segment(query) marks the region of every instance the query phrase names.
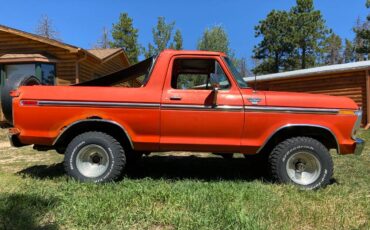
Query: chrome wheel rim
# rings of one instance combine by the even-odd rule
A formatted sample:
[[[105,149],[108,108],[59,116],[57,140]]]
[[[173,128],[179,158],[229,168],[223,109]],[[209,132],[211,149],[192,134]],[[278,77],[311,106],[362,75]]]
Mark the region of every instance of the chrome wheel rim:
[[[98,145],[94,144],[90,144],[83,147],[78,153],[76,159],[76,166],[78,170],[83,176],[91,178],[95,178],[100,176],[104,174],[108,168],[109,164],[109,156],[106,150],[102,147]]]
[[[321,164],[317,157],[312,154],[313,153],[307,152],[297,152],[290,156],[287,161],[286,166],[286,170],[289,178],[294,182],[301,185],[308,185],[314,183],[319,177],[321,173]]]

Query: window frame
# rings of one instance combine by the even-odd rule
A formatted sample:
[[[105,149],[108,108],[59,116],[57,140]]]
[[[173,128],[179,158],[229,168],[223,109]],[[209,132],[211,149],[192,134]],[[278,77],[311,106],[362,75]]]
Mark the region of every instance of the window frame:
[[[233,71],[229,63],[227,62],[232,60],[229,57],[225,56],[223,57],[222,58],[223,62],[224,62],[226,67],[232,76],[236,83],[240,89],[248,89],[252,88],[246,81],[245,84],[246,82],[246,87],[241,87],[240,83],[238,81],[237,77],[235,76]],[[244,81],[244,78],[242,77],[243,79],[242,80]],[[237,69],[235,70],[239,72]],[[235,66],[234,67],[235,69]],[[239,74],[240,76],[240,73]]]
[[[174,68],[173,69],[176,60],[212,60],[217,64],[219,65],[225,76],[227,81],[229,82],[229,86],[227,88],[219,89],[221,91],[230,91],[233,86],[233,82],[225,69],[221,64],[223,60],[221,58],[220,61],[217,57],[207,56],[188,57],[186,56],[179,56],[172,59],[171,64],[170,75],[170,79],[169,84],[171,89],[178,90],[197,90],[195,91],[203,90],[212,91],[212,88],[206,89],[197,89],[191,88],[193,89],[188,89],[174,88],[172,84],[175,75],[173,74]],[[208,74],[209,81],[211,77],[211,73],[208,73]],[[179,72],[177,76],[181,74],[182,73],[183,74],[187,72]],[[175,82],[177,83],[177,78]],[[202,74],[206,74],[204,73],[199,73]]]
[[[33,76],[34,76],[41,81],[42,81],[42,68],[41,66],[42,64],[51,65],[54,67],[55,73],[54,80],[54,84],[52,85],[56,85],[57,83],[57,66],[55,62],[10,62],[6,63],[1,63],[0,66],[0,79],[1,77],[0,88],[2,88],[3,87],[5,82],[7,78],[7,74],[5,70],[6,66],[9,65],[21,65],[30,64],[34,65],[34,69],[35,69]]]
[[[41,83],[42,81],[42,67],[43,63],[45,65],[49,65],[53,66],[55,72],[54,77],[54,84],[48,86],[56,85],[57,80],[57,76],[56,63],[48,62],[35,62],[35,77],[37,77],[40,81]]]

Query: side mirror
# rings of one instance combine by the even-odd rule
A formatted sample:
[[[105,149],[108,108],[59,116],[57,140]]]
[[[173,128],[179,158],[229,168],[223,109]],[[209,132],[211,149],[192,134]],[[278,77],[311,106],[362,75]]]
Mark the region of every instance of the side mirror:
[[[217,106],[217,102],[218,92],[220,88],[219,79],[219,77],[217,73],[211,73],[210,77],[210,81],[212,89],[212,107],[216,107]]]
[[[212,94],[213,98],[212,103],[212,107],[216,107],[217,105],[217,100],[219,88],[217,85],[213,85],[212,88]]]

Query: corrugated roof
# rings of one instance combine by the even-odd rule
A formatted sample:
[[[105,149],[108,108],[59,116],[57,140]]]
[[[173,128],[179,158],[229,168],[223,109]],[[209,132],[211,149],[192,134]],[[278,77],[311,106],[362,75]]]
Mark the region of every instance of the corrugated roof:
[[[342,64],[331,65],[298,70],[285,72],[272,74],[262,75],[256,77],[258,82],[259,81],[263,81],[289,78],[304,77],[317,75],[326,74],[345,72],[355,71],[362,70],[370,68],[370,60],[368,61],[364,61]],[[254,81],[254,77],[248,77],[244,78],[245,81],[250,82]]]
[[[122,48],[109,48],[105,49],[93,49],[87,50],[87,51],[101,59],[105,59],[123,50]]]

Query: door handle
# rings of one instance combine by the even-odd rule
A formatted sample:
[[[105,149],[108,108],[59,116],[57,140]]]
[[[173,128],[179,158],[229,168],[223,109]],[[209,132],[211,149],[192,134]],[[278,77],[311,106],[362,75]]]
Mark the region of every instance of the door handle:
[[[171,96],[170,99],[171,100],[181,100],[182,98],[182,97],[178,95],[173,95],[175,96]]]

